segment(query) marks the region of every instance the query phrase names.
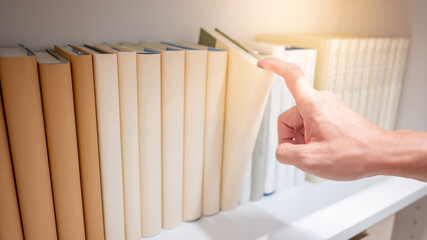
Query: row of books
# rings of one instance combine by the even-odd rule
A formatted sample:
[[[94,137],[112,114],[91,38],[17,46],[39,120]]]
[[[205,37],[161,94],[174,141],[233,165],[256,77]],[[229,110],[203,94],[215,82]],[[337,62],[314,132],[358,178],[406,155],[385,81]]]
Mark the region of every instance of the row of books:
[[[260,56],[217,30],[209,32],[201,29],[199,45],[161,43],[151,44],[147,43],[101,44],[59,47],[36,53],[22,46],[18,48],[0,48],[0,80],[2,105],[0,120],[1,191],[0,202],[0,238],[11,239],[136,239],[157,234],[164,228],[176,228],[184,221],[193,221],[204,215],[212,215],[220,210],[232,210],[238,205],[245,172],[252,154],[274,74],[255,66]]]
[[[318,34],[258,34],[256,40],[274,43],[317,49],[318,53],[316,72],[315,88],[319,90],[329,90],[350,107],[371,122],[383,128],[390,130],[394,130],[399,103],[410,40],[406,38],[369,37],[346,35]]]

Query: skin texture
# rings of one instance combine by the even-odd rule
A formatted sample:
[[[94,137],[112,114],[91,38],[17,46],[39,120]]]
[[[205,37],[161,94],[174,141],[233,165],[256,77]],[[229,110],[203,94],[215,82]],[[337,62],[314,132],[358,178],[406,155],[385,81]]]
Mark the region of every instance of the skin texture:
[[[276,156],[279,162],[296,166],[304,171],[326,179],[348,181],[376,175],[390,175],[406,177],[427,181],[427,133],[407,130],[388,131],[376,126],[363,118],[338,99],[335,95],[328,91],[317,91],[311,87],[300,69],[297,65],[285,62],[275,58],[267,58],[258,62],[259,67],[272,71],[284,78],[289,89],[296,101],[296,106],[279,115],[278,124],[279,145],[276,151]]]

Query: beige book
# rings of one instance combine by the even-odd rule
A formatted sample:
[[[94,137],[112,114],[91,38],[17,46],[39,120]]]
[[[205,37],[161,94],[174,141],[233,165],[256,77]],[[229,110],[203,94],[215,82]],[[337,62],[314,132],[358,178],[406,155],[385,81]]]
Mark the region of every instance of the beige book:
[[[410,43],[410,39],[406,38],[399,38],[398,42],[397,51],[393,67],[391,90],[389,101],[390,103],[387,112],[387,121],[384,127],[389,130],[394,130],[399,106],[399,102],[404,78],[406,64]]]
[[[108,53],[117,54],[117,59],[119,90],[120,118],[123,177],[125,229],[126,239],[136,239],[141,237],[140,185],[139,156],[138,114],[137,79],[137,72],[136,55],[135,51],[131,51],[118,49],[116,50],[107,45],[94,44],[93,46]]]
[[[55,46],[55,52],[59,54],[71,63],[75,113],[80,171],[85,229],[87,239],[104,239],[104,230],[101,189],[100,166],[99,159],[95,100],[94,83],[92,59],[92,55],[84,54],[71,47],[59,47]]]
[[[46,131],[46,135],[50,168],[54,202],[58,236],[61,239],[68,239],[72,240],[85,239],[84,221],[79,166],[77,143],[74,108],[73,91],[70,64],[67,60],[57,55],[52,55],[47,52],[35,52],[37,58],[39,71],[41,92]]]
[[[202,196],[203,174],[204,129],[205,119],[205,103],[206,81],[207,55],[207,49],[202,49],[194,48],[168,43],[164,45],[177,48],[185,51],[185,82],[184,111],[184,149],[183,172],[183,221],[192,221],[201,217],[202,213]]]
[[[373,110],[374,108],[373,115],[373,123],[377,125],[377,126],[384,127],[379,121],[379,117],[381,113],[381,100],[384,84],[385,86],[386,78],[386,68],[388,56],[390,51],[390,47],[391,39],[389,38],[382,38],[383,44],[382,44],[380,60],[379,65],[379,70],[378,72],[375,90],[374,105]]]
[[[184,132],[184,100],[185,90],[184,86],[185,78],[185,51],[174,49],[161,44],[139,44],[143,47],[161,51],[161,99],[162,107],[161,111],[162,121],[162,222],[163,228],[169,229],[177,227],[181,225],[183,218],[183,166]]]
[[[358,106],[361,93],[361,86],[363,70],[363,66],[365,59],[367,47],[368,39],[364,38],[360,38],[359,41],[358,48],[357,48],[355,64],[354,74],[352,82],[352,86],[350,90],[351,92],[351,102],[350,106],[354,111],[358,111]]]
[[[57,239],[57,235],[50,176],[44,124],[42,104],[36,58],[32,53],[22,48],[0,48],[0,82],[2,91],[5,116],[8,130],[11,154],[15,176],[16,185],[24,235],[25,239],[42,239],[46,240]]]
[[[118,240],[125,239],[124,206],[122,164],[120,123],[119,87],[118,80],[117,55],[109,53],[101,53],[88,47],[78,47],[78,50],[88,54],[92,54],[93,58],[97,118],[100,162],[104,219],[104,231],[106,240]]]
[[[141,217],[141,232],[143,237],[148,237],[160,233],[162,225],[162,172],[161,159],[161,56],[160,52],[151,51],[137,46],[129,47],[113,45],[116,48],[123,50],[137,50],[137,57],[138,105],[139,137],[140,183]]]
[[[389,99],[390,92],[392,79],[393,65],[395,59],[397,47],[398,40],[397,38],[394,38],[390,39],[390,47],[389,47],[385,65],[384,75],[382,85],[382,91],[380,97],[380,102],[378,114],[378,125],[383,128],[387,127],[386,126],[386,121],[388,105],[390,104]]]
[[[19,240],[23,239],[23,235],[16,189],[14,176],[10,154],[9,147],[9,143],[3,110],[3,105],[0,93],[0,194],[0,239],[14,239]]]
[[[354,78],[355,77],[356,61],[359,43],[359,39],[357,38],[351,38],[350,40],[348,53],[344,83],[343,98],[343,102],[349,106],[351,106],[352,95],[354,86],[353,82],[356,81]]]
[[[221,210],[230,210],[236,208],[239,202],[245,173],[252,154],[271,85],[274,77],[273,73],[264,70],[256,66],[257,60],[252,52],[238,46],[233,42],[218,32],[207,32],[202,29],[198,43],[203,43],[210,44],[210,46],[229,50],[229,57],[227,78],[225,115],[224,132],[224,141],[222,174],[221,193]]]
[[[366,118],[367,114],[367,104],[369,92],[369,85],[372,67],[372,62],[373,60],[375,47],[376,39],[371,38],[367,40],[366,51],[363,66],[360,94],[358,104],[358,111],[357,111],[362,117]]]

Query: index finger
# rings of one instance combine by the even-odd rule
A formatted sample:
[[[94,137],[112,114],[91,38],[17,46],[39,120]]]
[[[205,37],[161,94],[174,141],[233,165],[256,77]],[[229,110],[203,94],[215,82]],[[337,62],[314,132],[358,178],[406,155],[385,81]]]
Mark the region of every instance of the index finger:
[[[287,86],[289,90],[294,98],[297,104],[302,101],[306,102],[309,101],[314,101],[314,96],[316,95],[317,91],[309,84],[300,68],[295,64],[283,61],[277,58],[266,58],[259,61],[257,66],[264,69],[272,71],[278,75],[284,78]]]

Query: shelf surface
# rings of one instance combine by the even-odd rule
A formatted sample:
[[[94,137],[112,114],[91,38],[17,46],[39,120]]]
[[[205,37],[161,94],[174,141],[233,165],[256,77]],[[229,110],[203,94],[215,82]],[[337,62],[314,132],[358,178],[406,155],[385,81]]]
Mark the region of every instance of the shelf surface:
[[[179,228],[171,230],[163,230],[161,234],[146,239],[164,240],[181,239],[254,239],[267,240],[278,239],[297,240],[301,239],[310,240],[330,240],[347,239],[359,233],[390,215],[404,208],[410,204],[427,195],[427,183],[421,182],[415,180],[396,177],[379,176],[350,182],[343,182],[327,181],[315,184],[309,183],[280,192],[264,198],[260,201],[250,203],[239,207],[233,211],[221,212],[215,215],[204,217],[197,221],[184,223]]]

